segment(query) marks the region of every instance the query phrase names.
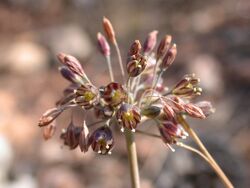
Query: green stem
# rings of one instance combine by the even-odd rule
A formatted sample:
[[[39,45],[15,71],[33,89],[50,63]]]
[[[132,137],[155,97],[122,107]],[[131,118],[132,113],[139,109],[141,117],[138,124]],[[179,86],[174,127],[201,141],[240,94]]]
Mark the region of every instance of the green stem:
[[[128,155],[129,164],[130,168],[131,182],[131,187],[134,188],[140,188],[140,184],[139,173],[137,157],[136,146],[134,138],[134,135],[131,130],[127,129],[125,129],[125,135],[127,147]]]

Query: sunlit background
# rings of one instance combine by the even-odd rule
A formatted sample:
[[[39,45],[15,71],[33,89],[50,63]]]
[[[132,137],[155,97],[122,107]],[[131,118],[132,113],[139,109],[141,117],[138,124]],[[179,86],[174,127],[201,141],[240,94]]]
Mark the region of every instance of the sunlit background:
[[[62,96],[62,90],[69,84],[60,75],[57,70],[58,62],[54,56],[61,51],[75,56],[80,59],[85,71],[93,82],[98,86],[106,84],[109,80],[107,67],[103,58],[96,47],[96,33],[102,31],[102,17],[107,16],[113,23],[122,53],[125,60],[128,48],[134,39],[139,39],[143,42],[149,32],[155,29],[159,31],[159,39],[166,34],[171,34],[178,47],[178,55],[176,60],[165,76],[165,84],[170,86],[180,79],[185,73],[195,73],[200,77],[204,93],[199,99],[206,99],[212,101],[216,109],[216,113],[204,121],[194,120],[189,120],[193,128],[197,130],[205,144],[237,188],[249,187],[250,170],[250,144],[249,140],[250,104],[250,2],[246,0],[201,1],[197,0],[160,0],[156,1],[142,0],[137,1],[131,0],[126,1],[70,0],[0,0],[0,188],[7,188],[123,188],[130,188],[130,179],[124,138],[118,131],[115,138],[116,145],[111,156],[101,156],[91,152],[84,154],[79,150],[69,151],[67,147],[62,147],[62,143],[59,137],[60,127],[56,136],[45,142],[42,138],[42,131],[37,125],[38,120],[43,112],[54,105],[55,101]],[[180,148],[175,147],[176,152],[171,152],[161,141],[154,138],[137,135],[140,171],[142,188],[201,188],[218,188],[223,186],[209,165],[198,157]],[[62,127],[68,126],[70,113],[64,113],[57,123]],[[118,79],[120,73],[116,55],[112,49],[115,75]],[[76,110],[78,116],[74,117],[77,124],[81,123],[83,114]],[[187,139],[188,144],[194,144]]]

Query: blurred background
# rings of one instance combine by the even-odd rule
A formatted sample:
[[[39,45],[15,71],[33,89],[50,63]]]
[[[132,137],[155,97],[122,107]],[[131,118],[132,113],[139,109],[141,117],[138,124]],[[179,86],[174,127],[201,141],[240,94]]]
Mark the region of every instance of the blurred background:
[[[131,0],[123,1],[112,0],[106,1],[85,0],[0,0],[0,188],[95,188],[99,187],[108,188],[130,188],[130,182],[125,143],[120,133],[116,134],[116,146],[111,156],[99,156],[92,152],[83,155],[79,150],[71,151],[63,146],[58,134],[50,140],[45,142],[42,138],[42,131],[37,125],[38,120],[43,112],[54,105],[55,101],[61,97],[63,89],[69,84],[60,75],[57,70],[58,62],[55,57],[57,53],[62,51],[75,56],[80,59],[85,70],[91,80],[98,86],[106,84],[109,79],[106,65],[96,46],[96,33],[102,30],[102,17],[107,16],[112,22],[115,28],[123,56],[125,60],[128,48],[135,38],[143,41],[149,32],[155,29],[159,31],[159,39],[166,34],[171,34],[178,47],[178,55],[176,61],[165,75],[165,84],[170,86],[179,80],[185,73],[195,73],[200,77],[204,93],[199,99],[211,100],[216,109],[216,113],[204,121],[190,119],[191,126],[196,129],[207,147],[236,187],[242,188],[250,186],[250,144],[249,140],[250,104],[250,0],[240,0],[203,1],[195,0],[161,0],[155,1],[143,0],[135,1]],[[195,155],[180,148],[175,148],[176,152],[170,152],[159,139],[137,135],[137,139],[142,188],[190,188],[194,187],[215,188],[223,186],[208,164]],[[69,114],[65,113],[59,119],[58,123],[65,127],[69,122]],[[115,70],[119,68],[116,55],[113,55],[113,63]],[[82,114],[78,112],[79,117],[74,117],[80,122]],[[115,71],[117,77],[120,71]],[[191,145],[195,145],[191,142],[187,141]]]

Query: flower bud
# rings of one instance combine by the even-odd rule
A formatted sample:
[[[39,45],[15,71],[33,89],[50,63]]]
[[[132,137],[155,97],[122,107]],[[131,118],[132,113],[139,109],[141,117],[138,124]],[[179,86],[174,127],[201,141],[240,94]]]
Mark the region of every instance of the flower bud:
[[[115,42],[116,44],[115,33],[113,27],[110,21],[110,20],[105,17],[103,19],[103,27],[108,39],[114,44]]]
[[[85,75],[85,74],[81,65],[79,61],[74,57],[70,55],[67,55],[63,53],[59,53],[57,56],[61,63],[65,65],[74,73],[82,77],[86,76]]]
[[[137,107],[136,106],[125,103],[123,104],[122,104],[116,114],[116,117],[119,123],[122,127],[121,130],[123,133],[125,127],[133,131],[134,132],[141,120],[140,109]]]
[[[141,112],[141,114],[149,118],[153,118],[152,119],[157,117],[160,113],[161,112],[161,108],[157,106],[150,106],[143,108]]]
[[[85,153],[86,152],[88,151],[89,145],[88,143],[89,139],[89,131],[85,121],[84,120],[82,130],[79,137],[79,146],[81,151]]]
[[[159,130],[162,137],[163,142],[167,144],[174,144],[176,143],[176,139],[180,138],[181,139],[186,139],[186,138],[188,135],[187,131],[186,133],[185,131],[180,124],[175,123],[171,121],[165,121],[160,124]]]
[[[59,107],[60,108],[53,108],[46,111],[39,120],[38,125],[38,126],[42,127],[48,125],[54,121],[63,111],[63,109]]]
[[[106,103],[112,106],[116,106],[120,104],[124,101],[126,100],[127,96],[126,92],[124,88],[121,84],[114,82],[112,82],[106,86],[101,93],[102,97]]]
[[[173,45],[167,52],[163,59],[162,64],[161,62],[161,67],[163,70],[164,72],[167,68],[168,70],[169,65],[170,67],[171,65],[174,61],[177,54],[177,51],[176,44],[173,44]]]
[[[96,104],[97,104],[98,96],[98,90],[93,85],[89,84],[84,84],[86,85],[81,85],[75,92],[76,97],[75,100],[76,103],[81,106],[85,109],[87,110],[91,108]]]
[[[65,66],[61,66],[60,68],[59,66],[59,70],[62,76],[69,81],[73,83],[79,84],[83,84],[84,82],[84,80],[79,76],[71,71]]]
[[[105,155],[106,154],[111,154],[111,150],[112,150],[114,145],[114,141],[111,129],[108,127],[106,125],[95,130],[91,135],[89,139],[89,144],[92,148],[94,152]]]
[[[161,41],[158,47],[157,52],[157,59],[160,59],[168,50],[170,46],[172,40],[172,36],[170,35],[166,35]]]
[[[104,56],[110,56],[110,47],[105,37],[100,33],[98,33],[97,36],[99,47],[99,48],[101,52]]]
[[[131,56],[135,55],[139,53],[142,47],[140,41],[139,40],[135,40],[131,46],[130,48],[129,55]]]
[[[83,129],[82,127],[78,127],[74,126],[75,125],[71,122],[65,131],[65,128],[60,136],[60,138],[64,140],[64,145],[69,146],[70,149],[74,149],[79,145],[79,141],[81,133]]]
[[[203,119],[206,118],[206,117],[202,110],[197,106],[191,103],[186,104],[184,105],[184,109],[187,114],[192,117],[197,118]]]
[[[139,54],[135,54],[137,55],[130,56],[127,63],[126,68],[127,66],[127,71],[130,77],[135,77],[141,74],[145,69],[147,65],[147,62],[145,57]]]
[[[56,126],[52,124],[51,124],[47,126],[46,126],[43,131],[43,138],[46,140],[50,139],[54,134],[56,130]]]
[[[215,112],[215,108],[212,106],[211,102],[207,101],[201,101],[196,103],[195,102],[195,106],[199,107],[202,111],[205,116],[207,117],[213,113]]]
[[[147,54],[148,54],[153,51],[154,48],[157,42],[157,37],[158,31],[155,30],[149,33],[147,38],[145,42],[144,41],[143,50],[146,55]]]

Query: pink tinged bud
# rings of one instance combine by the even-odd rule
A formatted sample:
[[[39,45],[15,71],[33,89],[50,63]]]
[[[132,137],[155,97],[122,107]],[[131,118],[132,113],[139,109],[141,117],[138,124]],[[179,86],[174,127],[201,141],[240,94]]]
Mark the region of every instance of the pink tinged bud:
[[[60,68],[59,66],[59,70],[62,76],[69,81],[76,84],[84,84],[84,80],[82,79],[83,78],[74,73],[65,66],[61,66]]]
[[[143,49],[144,53],[148,54],[148,53],[152,52],[157,42],[157,37],[158,31],[155,30],[149,33],[147,38],[145,42],[144,41]]]
[[[135,40],[131,46],[130,49],[129,54],[130,56],[135,55],[139,53],[142,47],[140,41],[139,40]]]
[[[186,104],[184,105],[184,109],[187,114],[192,117],[197,118],[203,119],[206,118],[206,117],[202,110],[197,106],[191,103]]]
[[[105,17],[103,19],[103,27],[107,37],[113,44],[116,43],[115,33],[112,25],[110,21],[110,20]]]
[[[167,52],[170,47],[171,42],[172,40],[172,36],[170,35],[166,35],[161,41],[158,47],[157,52],[157,59],[159,59]]]
[[[170,67],[174,61],[177,54],[177,49],[176,44],[172,44],[174,45],[169,49],[164,57],[162,62],[161,67],[163,70],[164,72],[167,68],[168,70],[169,65]]]
[[[70,55],[67,55],[63,53],[59,53],[57,56],[60,62],[66,66],[67,66],[68,69],[73,73],[79,76],[83,79],[85,80],[83,81],[89,81],[79,61],[74,57]]]
[[[110,47],[105,37],[100,33],[98,33],[97,36],[97,38],[99,46],[101,53],[105,56],[110,56]]]
[[[56,129],[56,126],[52,124],[51,124],[47,126],[46,126],[43,131],[43,138],[46,140],[50,139],[55,133]]]
[[[61,108],[54,108],[47,110],[42,116],[39,120],[38,125],[38,126],[42,127],[48,125],[54,121],[63,111],[63,109]]]
[[[186,133],[185,131],[180,124],[175,123],[171,121],[165,121],[160,124],[160,128],[159,128],[162,138],[163,141],[167,144],[174,144],[176,143],[176,139],[186,139],[186,138],[188,135],[187,131]]]
[[[206,117],[207,117],[215,112],[215,108],[212,106],[211,102],[207,101],[201,101],[195,104],[195,105],[200,108]]]

